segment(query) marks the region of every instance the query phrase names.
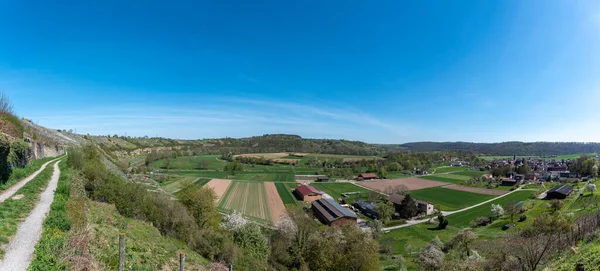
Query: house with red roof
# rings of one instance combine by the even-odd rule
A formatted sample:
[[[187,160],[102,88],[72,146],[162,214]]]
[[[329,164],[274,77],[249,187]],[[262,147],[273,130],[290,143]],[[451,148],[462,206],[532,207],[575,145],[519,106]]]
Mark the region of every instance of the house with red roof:
[[[306,202],[310,202],[321,199],[323,193],[315,188],[311,186],[307,185],[299,185],[301,186],[297,186],[294,192],[299,198]]]
[[[365,173],[358,175],[357,179],[360,180],[366,180],[377,179],[377,175],[374,173]]]

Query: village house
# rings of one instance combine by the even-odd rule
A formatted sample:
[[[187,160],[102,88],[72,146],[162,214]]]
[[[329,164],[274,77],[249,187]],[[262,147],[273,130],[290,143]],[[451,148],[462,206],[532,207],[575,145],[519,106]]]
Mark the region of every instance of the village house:
[[[328,182],[329,180],[329,178],[327,177],[319,176],[321,177],[317,177],[316,182]]]
[[[522,174],[514,174],[513,179],[519,183],[521,183],[524,179],[525,176]]]
[[[359,175],[358,175],[357,179],[360,181],[361,180],[368,180],[377,179],[377,175],[374,173],[364,173]]]
[[[525,175],[525,180],[527,180],[536,181],[537,179],[537,175],[533,173],[532,173]]]
[[[518,182],[517,180],[510,178],[502,178],[501,183],[502,186],[513,186],[517,184]]]
[[[419,169],[418,169],[416,171],[415,169],[415,174],[418,175],[425,175],[429,173],[425,170]]]
[[[430,215],[434,213],[434,208],[433,204],[421,200],[415,199],[415,200],[419,213],[423,213],[427,215]],[[393,203],[396,211],[397,213],[400,208],[401,204],[405,197],[406,196],[398,194],[394,194],[390,196],[389,195],[388,200]]]
[[[366,201],[364,200],[358,200],[354,205],[355,207],[366,215],[372,218],[378,218],[378,214],[376,210],[377,205],[375,203]]]
[[[311,208],[315,217],[322,223],[326,225],[333,226],[340,226],[346,223],[352,223],[356,224],[358,217],[355,213],[348,209],[343,207],[337,203],[332,199],[320,199],[312,202]]]
[[[572,193],[574,189],[572,186],[566,185],[558,185],[547,192],[546,199],[565,199],[568,195]]]
[[[307,185],[301,185],[296,187],[295,191],[294,191],[298,198],[306,202],[308,202],[318,200],[322,198],[322,192],[311,186]]]

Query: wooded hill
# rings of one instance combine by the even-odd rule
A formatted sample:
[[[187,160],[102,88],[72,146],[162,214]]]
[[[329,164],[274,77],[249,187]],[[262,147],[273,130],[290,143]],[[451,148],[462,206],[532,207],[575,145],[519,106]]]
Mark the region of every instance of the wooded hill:
[[[587,153],[591,153],[600,152],[600,143],[561,142],[515,142],[489,143],[453,142],[416,142],[401,144],[378,145],[387,150],[433,151],[443,150],[448,151],[454,151],[458,150],[478,152],[488,155],[505,155],[510,156],[514,155],[525,156],[536,156],[559,155]]]
[[[382,154],[386,151],[379,146],[362,142],[356,141],[325,139],[307,139],[296,135],[274,134],[267,134],[267,135],[244,138],[227,138],[192,140],[178,140],[162,138],[152,138],[140,137],[136,138],[117,136],[92,136],[93,140],[105,150],[115,151],[120,150],[124,151],[142,148],[169,147],[174,147],[197,151],[197,153],[265,153],[288,152],[323,153],[332,154],[355,155],[375,155]]]

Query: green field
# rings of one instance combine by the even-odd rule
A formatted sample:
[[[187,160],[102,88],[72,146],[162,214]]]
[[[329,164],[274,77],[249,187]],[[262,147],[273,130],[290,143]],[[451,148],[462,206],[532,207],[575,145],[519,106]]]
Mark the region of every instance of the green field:
[[[491,204],[496,204],[505,205],[510,202],[514,202],[517,203],[528,199],[531,195],[531,191],[518,191],[513,193],[491,202],[477,207],[469,210],[448,216],[449,223],[454,227],[462,228],[469,227],[469,223],[478,217],[490,217]]]
[[[371,191],[361,187],[355,185],[350,183],[312,183],[311,185],[335,198],[343,198],[341,194],[348,192],[361,192],[360,197],[366,197]]]
[[[169,168],[183,170],[198,170],[202,169],[213,170],[222,170],[227,163],[224,161],[218,159],[221,155],[207,155],[203,156],[184,156],[173,158],[168,159]],[[155,168],[164,168],[166,164],[165,160],[153,161],[151,165]],[[203,160],[206,164],[202,164]],[[206,168],[203,167],[206,166]]]
[[[233,176],[230,172],[218,171],[170,171],[167,173],[176,175],[197,177],[212,178],[224,179],[239,180],[258,181],[263,182],[291,182],[295,181],[294,175],[288,172],[282,172],[276,171],[272,172],[256,171],[249,171],[237,172]]]
[[[296,205],[299,203],[298,202],[292,193],[292,190],[296,187],[296,183],[275,183],[278,193],[285,205]]]
[[[484,171],[462,171],[460,172],[453,172],[452,175],[456,175],[465,176],[471,178],[476,177],[480,177],[484,174],[490,172]]]
[[[460,179],[450,178],[445,175],[450,175],[448,174],[439,174],[441,175],[436,175],[422,176],[418,178],[420,178],[430,180],[438,181],[456,184],[461,184],[462,182],[462,180]]]
[[[211,179],[209,178],[202,178],[198,179],[195,183],[197,185],[203,186],[208,183]]]
[[[268,205],[265,188],[263,182],[232,182],[227,191],[219,203],[218,209],[228,211],[237,211],[248,217],[269,223],[271,222],[271,218]]]
[[[164,191],[173,194],[177,192],[181,189],[183,184],[187,182],[193,183],[197,183],[201,181],[198,177],[190,176],[185,176],[169,175],[168,177],[168,181],[161,183],[161,186]]]
[[[313,159],[317,159],[322,162],[327,161],[331,162],[338,161],[348,158],[382,159],[378,157],[347,155],[315,154],[309,154],[303,157],[295,156],[286,157],[300,160],[296,166],[284,164],[262,165],[244,165],[244,171],[234,173],[222,171],[227,163],[227,162],[220,159],[219,155],[187,156],[160,160],[152,163],[152,167],[158,169],[167,169],[169,174],[175,174],[185,176],[239,180],[278,182],[295,182],[295,175],[308,175],[323,174],[323,167],[311,167],[308,162]],[[403,177],[407,175],[400,172],[389,172],[390,176],[394,178]]]
[[[429,170],[430,172],[428,173],[434,173],[436,174],[443,173],[451,172],[462,171],[468,168],[464,166],[458,167],[445,166],[436,168],[435,167],[435,172],[433,170]]]
[[[440,206],[441,210],[445,211],[462,209],[463,208],[494,198],[494,196],[455,190],[443,188],[444,187],[432,187],[409,192],[415,199],[417,199],[426,201]]]
[[[379,240],[382,247],[387,246],[391,247],[392,255],[402,254],[406,259],[405,263],[408,270],[418,270],[418,265],[411,258],[415,256],[433,239],[437,236],[444,242],[448,241],[459,231],[450,227],[444,230],[430,230],[436,226],[435,224],[422,223],[414,226],[406,227],[395,230],[382,234]]]

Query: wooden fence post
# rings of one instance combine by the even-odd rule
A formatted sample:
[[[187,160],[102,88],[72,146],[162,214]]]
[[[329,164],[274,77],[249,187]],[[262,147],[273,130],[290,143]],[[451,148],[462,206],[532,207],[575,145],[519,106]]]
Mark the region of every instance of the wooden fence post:
[[[121,233],[119,236],[119,265],[118,270],[120,271],[124,271],[125,253],[125,233]]]
[[[179,270],[182,271],[184,271],[185,253],[182,250],[179,255],[180,266]]]

